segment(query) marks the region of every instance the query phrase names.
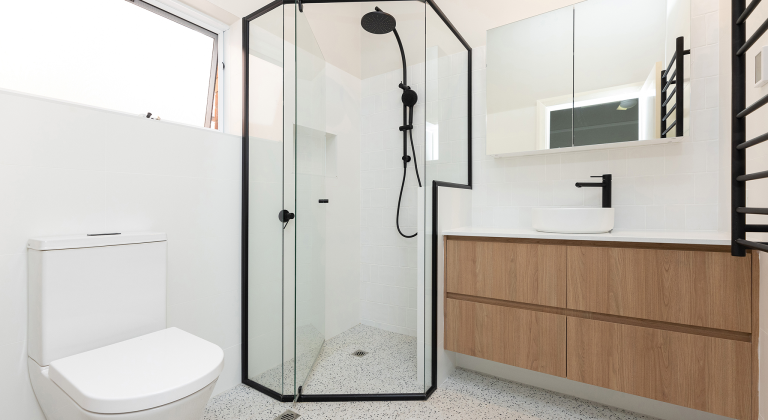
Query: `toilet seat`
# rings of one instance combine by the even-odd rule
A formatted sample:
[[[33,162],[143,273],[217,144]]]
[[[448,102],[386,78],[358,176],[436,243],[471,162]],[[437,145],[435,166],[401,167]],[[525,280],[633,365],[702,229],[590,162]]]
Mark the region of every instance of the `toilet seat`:
[[[170,328],[50,362],[49,378],[83,409],[95,413],[109,414],[126,413],[155,408],[184,398],[204,388],[216,380],[223,367],[223,351],[216,345],[177,328]]]

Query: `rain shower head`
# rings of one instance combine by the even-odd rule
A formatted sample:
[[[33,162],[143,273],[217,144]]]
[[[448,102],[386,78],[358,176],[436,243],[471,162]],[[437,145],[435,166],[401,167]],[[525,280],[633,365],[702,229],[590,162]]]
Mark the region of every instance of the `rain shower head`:
[[[382,11],[382,10],[375,6],[375,11],[365,14],[361,20],[361,26],[367,31],[373,34],[386,34],[393,31],[396,26],[396,19],[391,15]]]

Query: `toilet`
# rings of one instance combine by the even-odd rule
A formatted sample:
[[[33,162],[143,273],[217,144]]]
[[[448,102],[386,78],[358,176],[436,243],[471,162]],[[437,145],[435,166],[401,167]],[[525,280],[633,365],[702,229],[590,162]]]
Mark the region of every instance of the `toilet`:
[[[60,236],[35,238],[28,241],[28,366],[32,387],[47,420],[200,420],[223,366],[223,350],[216,345],[177,328],[166,328],[166,237],[164,233],[134,233]]]

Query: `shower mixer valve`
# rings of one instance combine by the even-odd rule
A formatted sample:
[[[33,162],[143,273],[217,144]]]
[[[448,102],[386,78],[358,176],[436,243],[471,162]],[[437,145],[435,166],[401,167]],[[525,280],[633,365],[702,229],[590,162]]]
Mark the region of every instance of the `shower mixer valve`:
[[[399,87],[404,91],[401,97],[402,102],[405,106],[409,107],[413,107],[417,103],[418,99],[417,93],[408,86],[406,86],[401,83],[400,82]]]

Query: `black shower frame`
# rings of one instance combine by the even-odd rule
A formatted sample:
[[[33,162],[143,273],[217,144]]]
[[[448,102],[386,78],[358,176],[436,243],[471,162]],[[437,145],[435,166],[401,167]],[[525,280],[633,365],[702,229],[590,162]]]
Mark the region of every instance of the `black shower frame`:
[[[438,195],[439,187],[462,189],[472,189],[472,49],[462,36],[433,0],[298,0],[276,0],[242,19],[243,94],[242,123],[242,160],[241,259],[241,379],[243,383],[281,402],[290,402],[294,400],[295,395],[281,394],[248,378],[248,262],[249,160],[249,151],[247,137],[249,130],[249,105],[248,100],[249,84],[248,80],[249,22],[283,5],[319,3],[374,2],[391,2],[414,1],[428,4],[468,51],[468,83],[467,184],[462,184],[440,181],[432,181],[432,248],[431,253],[432,271],[431,275],[432,289],[432,311],[431,315],[432,337],[431,386],[425,393],[365,394],[339,394],[299,395],[298,402],[392,401],[423,401],[428,399],[436,389],[437,385],[438,283]]]

